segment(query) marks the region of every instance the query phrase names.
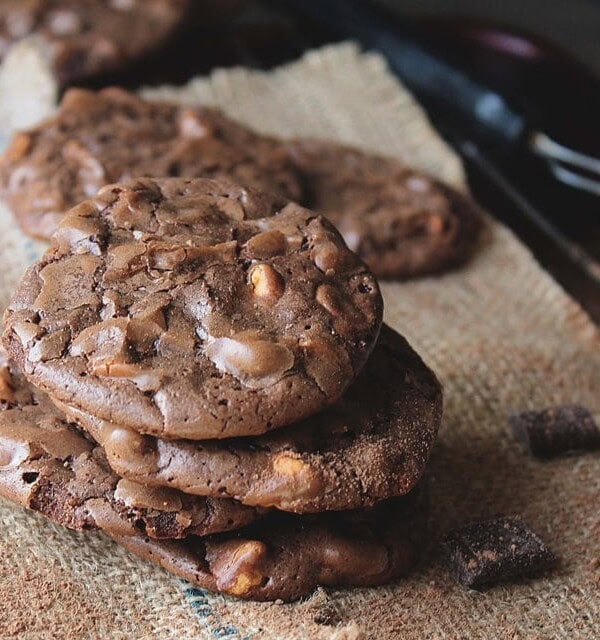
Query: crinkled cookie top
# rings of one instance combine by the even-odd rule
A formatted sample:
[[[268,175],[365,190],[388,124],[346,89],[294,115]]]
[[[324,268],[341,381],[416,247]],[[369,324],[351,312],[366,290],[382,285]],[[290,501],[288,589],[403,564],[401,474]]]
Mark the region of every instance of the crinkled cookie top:
[[[49,239],[66,211],[83,200],[94,196],[102,186],[132,178],[147,177],[226,178],[247,187],[273,192],[295,201],[301,198],[300,182],[287,151],[276,140],[257,134],[214,109],[198,106],[180,106],[164,102],[150,102],[122,89],[108,88],[97,92],[80,89],[67,91],[55,116],[28,130],[18,133],[0,160],[0,192],[25,232],[37,238]]]
[[[5,345],[32,382],[63,403],[140,432],[168,438],[204,439],[259,434],[310,416],[338,399],[362,368],[375,343],[382,320],[382,299],[374,276],[347,247],[333,226],[317,214],[269,195],[215,180],[170,178],[159,180],[145,179],[103,188],[96,197],[73,208],[65,217],[45,255],[25,273],[6,315]]]

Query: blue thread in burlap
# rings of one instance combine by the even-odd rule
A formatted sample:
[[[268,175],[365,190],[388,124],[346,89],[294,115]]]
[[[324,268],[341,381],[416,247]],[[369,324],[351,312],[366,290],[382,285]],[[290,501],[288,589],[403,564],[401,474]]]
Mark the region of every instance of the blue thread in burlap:
[[[225,623],[217,613],[211,602],[212,595],[204,589],[192,587],[187,587],[184,592],[188,601],[197,614],[204,628],[210,632],[211,636],[219,640],[249,640],[256,634],[252,633],[243,633],[234,625]]]

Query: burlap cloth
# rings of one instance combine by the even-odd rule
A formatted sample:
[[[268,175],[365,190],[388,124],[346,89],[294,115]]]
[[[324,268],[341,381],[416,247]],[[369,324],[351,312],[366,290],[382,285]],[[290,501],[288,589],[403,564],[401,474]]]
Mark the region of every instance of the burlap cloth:
[[[247,638],[407,638],[586,638],[600,637],[600,458],[593,454],[542,463],[526,457],[515,444],[506,427],[506,414],[516,409],[542,407],[551,403],[579,402],[599,411],[600,361],[597,331],[581,310],[541,268],[508,230],[493,222],[486,244],[467,267],[445,276],[383,286],[387,321],[408,337],[444,382],[446,402],[443,430],[431,463],[432,507],[432,549],[412,578],[378,589],[320,591],[308,602],[291,605],[245,603],[200,591],[148,563],[136,560],[100,535],[77,535],[10,504],[0,501],[0,634],[2,638],[219,638],[229,640]],[[419,109],[377,56],[360,54],[354,46],[346,44],[312,52],[298,62],[271,72],[219,71],[182,89],[151,90],[146,95],[214,104],[260,130],[281,135],[325,136],[398,156],[427,169],[460,186],[464,178],[459,159],[438,138]],[[449,527],[499,513],[520,513],[557,553],[562,565],[550,577],[480,593],[466,591],[454,584],[439,562],[434,544]],[[19,274],[40,247],[21,236],[5,210],[0,215],[0,303],[5,306]],[[316,624],[324,610],[337,626]]]

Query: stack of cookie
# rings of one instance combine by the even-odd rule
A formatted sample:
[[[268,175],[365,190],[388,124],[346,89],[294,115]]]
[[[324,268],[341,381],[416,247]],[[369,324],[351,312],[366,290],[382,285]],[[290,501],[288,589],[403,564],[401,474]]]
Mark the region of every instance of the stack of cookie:
[[[317,585],[378,585],[406,572],[417,557],[426,521],[426,504],[417,483],[423,472],[440,422],[442,405],[440,384],[404,339],[382,323],[382,299],[374,276],[326,219],[281,197],[212,179],[146,178],[108,186],[66,213],[43,257],[25,272],[5,316],[4,344],[8,358],[0,378],[1,493],[71,528],[103,530],[126,548],[203,587],[247,598],[292,600],[307,594]]]

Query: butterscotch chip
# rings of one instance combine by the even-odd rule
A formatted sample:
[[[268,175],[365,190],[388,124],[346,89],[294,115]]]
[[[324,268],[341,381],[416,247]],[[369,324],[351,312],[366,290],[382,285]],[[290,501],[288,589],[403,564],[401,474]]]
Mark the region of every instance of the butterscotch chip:
[[[96,198],[80,204],[67,213],[46,254],[25,273],[6,315],[5,345],[30,381],[66,405],[123,427],[167,438],[205,439],[259,434],[300,420],[335,402],[359,373],[376,341],[382,319],[382,300],[375,278],[348,248],[332,225],[314,213],[272,195],[214,180],[173,178],[147,179],[104,187]],[[338,254],[336,268],[322,271],[312,257],[323,246]],[[334,315],[315,299],[320,288],[337,301]],[[263,246],[266,233],[271,237],[260,259],[255,258],[257,246]]]
[[[81,412],[67,409],[69,416],[87,430],[105,449],[109,463],[119,474],[143,484],[175,488],[191,494],[232,497],[246,504],[303,513],[366,507],[391,497],[406,494],[415,486],[424,470],[440,423],[442,411],[442,391],[437,379],[403,338],[384,324],[377,344],[361,374],[340,400],[328,409],[299,423],[262,436],[214,442],[167,441],[163,439],[141,435],[130,429],[124,429]]]
[[[219,553],[215,554],[212,566],[217,576],[217,588],[237,596],[245,596],[269,577],[264,575],[262,565],[268,552],[268,548],[264,543],[254,540],[248,540],[240,539],[220,546]]]
[[[255,295],[261,298],[279,298],[283,295],[285,287],[285,282],[283,278],[274,268],[267,264],[258,264],[251,269],[250,278],[254,291]]]
[[[283,453],[276,456],[273,461],[273,467],[276,472],[289,476],[298,476],[307,466],[302,460],[286,453]]]
[[[29,384],[21,374],[9,368],[2,353],[0,356],[0,390],[11,390],[0,394],[0,495],[42,514],[55,522],[76,530],[102,529],[111,534],[125,536],[143,534],[152,538],[182,538],[191,535],[206,535],[237,528],[248,524],[261,515],[260,511],[242,505],[232,500],[194,497],[169,488],[149,487],[121,478],[108,466],[103,450],[83,435],[53,404],[44,393]]]
[[[418,488],[408,496],[391,500],[367,510],[324,513],[312,516],[275,513],[239,532],[166,543],[141,537],[114,537],[122,546],[141,557],[155,563],[201,587],[247,599],[291,601],[308,595],[318,586],[371,586],[383,584],[408,573],[418,558],[426,540],[427,505],[423,490]]]
[[[379,278],[401,278],[439,271],[459,263],[471,254],[480,234],[483,221],[474,204],[465,196],[429,176],[394,159],[382,157],[330,142],[311,140],[299,140],[288,143],[287,147],[304,182],[308,188],[303,204],[324,214],[337,226],[350,248],[360,255]],[[322,268],[326,268],[336,260],[333,253],[323,250],[317,259]]]
[[[38,36],[61,84],[66,85],[100,73],[121,67],[163,43],[181,23],[190,8],[190,0],[3,0],[0,4],[0,60],[5,55],[13,43],[33,34]]]
[[[26,133],[17,135],[0,161],[0,190],[24,231],[37,238],[48,239],[65,212],[83,200],[93,197],[102,186],[130,178],[145,176],[163,177],[168,176],[226,178],[243,185],[277,193],[295,201],[301,198],[301,187],[290,159],[278,142],[255,133],[229,119],[216,110],[203,107],[183,107],[167,103],[148,102],[121,89],[109,88],[98,92],[76,89],[67,91],[56,115]],[[248,249],[253,258],[268,258],[285,252],[285,236],[272,229],[254,237]],[[244,212],[241,203],[225,199],[219,205],[229,208],[229,216],[243,218]],[[68,231],[74,237],[81,236],[93,242],[94,234],[90,229],[69,226]],[[80,226],[90,223],[80,219]]]

